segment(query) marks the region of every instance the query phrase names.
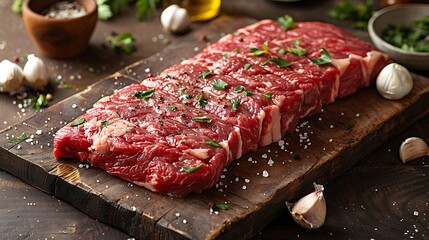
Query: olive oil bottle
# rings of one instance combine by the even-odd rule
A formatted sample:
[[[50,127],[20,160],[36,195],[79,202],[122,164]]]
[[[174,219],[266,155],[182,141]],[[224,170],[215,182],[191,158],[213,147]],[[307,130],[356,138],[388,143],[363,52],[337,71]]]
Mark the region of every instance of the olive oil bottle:
[[[166,0],[163,4],[165,8],[166,7],[172,4],[176,4],[184,8],[186,8],[190,16],[192,21],[196,22],[197,21],[206,21],[212,19],[218,15],[220,10],[221,2],[221,0]]]

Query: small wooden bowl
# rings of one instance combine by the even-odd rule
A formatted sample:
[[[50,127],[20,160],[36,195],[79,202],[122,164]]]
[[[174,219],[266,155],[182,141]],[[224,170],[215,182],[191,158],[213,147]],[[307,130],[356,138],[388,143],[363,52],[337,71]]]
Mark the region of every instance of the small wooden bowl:
[[[23,6],[23,18],[28,31],[39,52],[44,56],[63,59],[76,57],[83,53],[87,47],[92,34],[95,28],[97,21],[97,5],[95,0],[74,0],[85,8],[86,12],[86,15],[74,18],[58,19],[50,18],[46,17],[41,14],[43,10],[47,9],[57,1],[55,0],[26,0]]]

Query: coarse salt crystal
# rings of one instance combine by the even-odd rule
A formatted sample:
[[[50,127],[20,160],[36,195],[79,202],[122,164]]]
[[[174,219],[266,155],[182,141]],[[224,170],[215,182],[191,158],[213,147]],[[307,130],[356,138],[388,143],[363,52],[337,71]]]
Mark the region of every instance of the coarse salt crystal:
[[[269,177],[269,175],[268,171],[264,170],[262,174],[263,177]]]

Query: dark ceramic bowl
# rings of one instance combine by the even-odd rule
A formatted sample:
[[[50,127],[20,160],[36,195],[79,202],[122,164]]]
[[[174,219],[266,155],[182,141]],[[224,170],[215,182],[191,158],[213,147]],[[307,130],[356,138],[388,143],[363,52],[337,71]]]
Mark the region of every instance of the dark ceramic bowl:
[[[81,17],[60,19],[49,18],[41,14],[45,10],[58,1],[54,0],[26,0],[23,6],[23,18],[28,31],[39,52],[45,56],[55,58],[72,58],[78,56],[84,52],[88,45],[89,41],[97,23],[97,5],[95,0],[72,0],[75,1],[85,8],[86,14]]]

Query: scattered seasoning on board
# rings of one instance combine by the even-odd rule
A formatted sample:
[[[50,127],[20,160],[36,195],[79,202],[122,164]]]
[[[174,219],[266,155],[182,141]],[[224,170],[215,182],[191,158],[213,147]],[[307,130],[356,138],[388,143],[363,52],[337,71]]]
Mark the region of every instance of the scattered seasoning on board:
[[[84,7],[77,2],[73,1],[60,1],[62,2],[57,2],[54,4],[49,8],[42,12],[42,14],[49,18],[59,19],[74,18],[80,17],[85,15],[86,11]]]

